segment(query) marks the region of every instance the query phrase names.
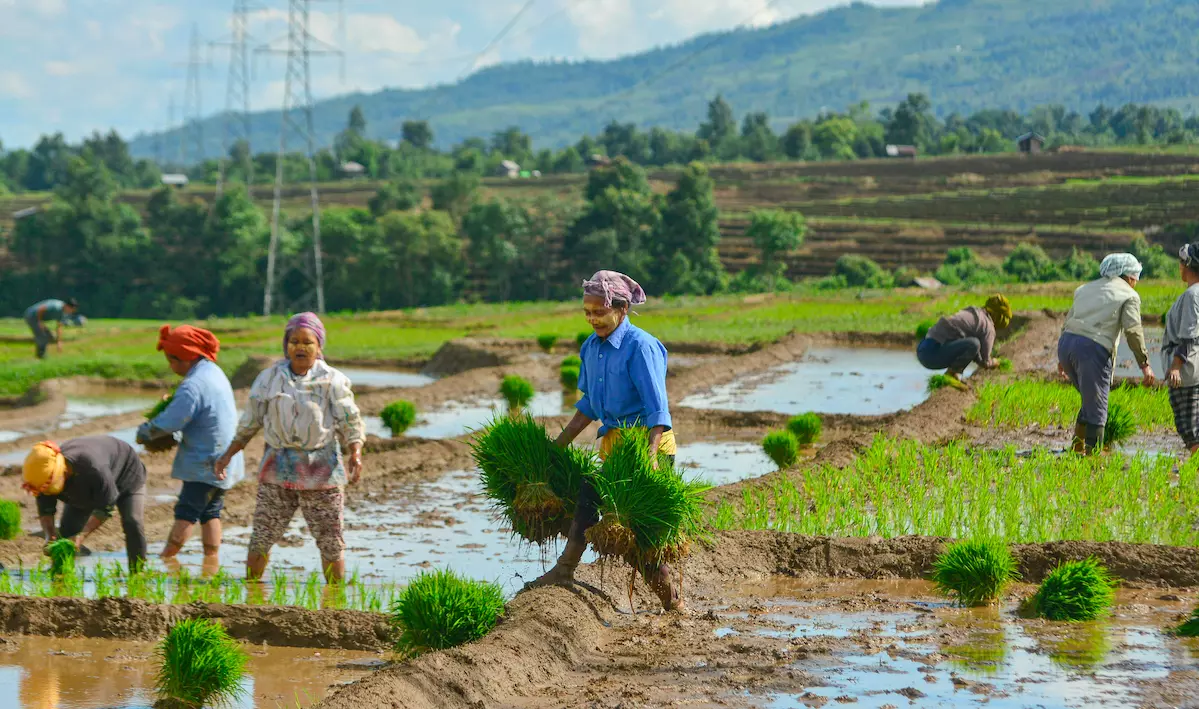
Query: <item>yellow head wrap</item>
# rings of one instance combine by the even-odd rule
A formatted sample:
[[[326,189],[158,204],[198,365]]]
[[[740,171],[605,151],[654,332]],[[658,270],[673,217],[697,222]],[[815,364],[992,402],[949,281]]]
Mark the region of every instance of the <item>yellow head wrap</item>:
[[[60,493],[64,487],[66,474],[66,461],[57,445],[48,440],[35,444],[25,460],[23,466],[24,488],[35,494],[43,494],[54,495]]]
[[[984,309],[991,317],[997,329],[1001,329],[1005,328],[1010,324],[1012,316],[1012,310],[1009,302],[1006,297],[1000,294],[996,294],[987,299]]]

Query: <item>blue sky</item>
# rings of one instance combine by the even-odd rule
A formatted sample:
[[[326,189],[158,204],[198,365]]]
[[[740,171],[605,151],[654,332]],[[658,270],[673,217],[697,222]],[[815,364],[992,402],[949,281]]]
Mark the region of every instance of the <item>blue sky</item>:
[[[313,34],[346,49],[344,82],[337,58],[317,58],[313,64],[313,88],[316,98],[389,87],[417,87],[453,81],[480,66],[519,59],[608,58],[683,39],[701,32],[746,24],[763,25],[842,4],[845,0],[533,0],[506,39],[481,57],[480,52],[521,9],[527,0],[345,0],[343,24],[334,0],[313,0]],[[172,97],[178,114],[183,100],[189,39],[194,25],[206,44],[202,54],[202,109],[206,115],[223,109],[225,100],[226,55],[206,43],[227,38],[231,0],[0,0],[0,143],[9,148],[31,145],[40,134],[61,131],[74,141],[94,130],[116,129],[126,136],[167,127]],[[282,96],[283,58],[257,55],[251,99],[256,110],[278,106]],[[287,0],[260,0],[250,23],[256,45],[266,45],[284,36]],[[915,5],[921,0],[873,0],[876,5]]]

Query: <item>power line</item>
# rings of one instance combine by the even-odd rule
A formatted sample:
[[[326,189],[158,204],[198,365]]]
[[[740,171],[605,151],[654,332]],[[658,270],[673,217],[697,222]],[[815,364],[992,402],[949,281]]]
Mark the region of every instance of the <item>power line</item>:
[[[231,18],[231,38],[227,41],[210,43],[210,47],[223,46],[229,48],[229,65],[227,82],[222,151],[219,161],[216,195],[217,200],[222,195],[226,179],[231,148],[239,140],[245,140],[248,146],[251,135],[250,96],[250,73],[248,17],[252,9],[248,0],[235,0]],[[247,150],[243,157],[243,178],[248,188],[253,182],[253,161],[251,151]]]
[[[479,60],[508,34],[519,21],[522,16],[535,4],[536,0],[527,0],[525,3],[505,26],[475,57],[470,66],[468,66],[458,78],[459,81],[476,66]]]
[[[185,136],[181,142],[181,162],[186,165],[190,159],[188,143],[195,151],[195,159],[198,163],[203,160],[206,153],[203,141],[202,114],[202,95],[200,77],[201,56],[200,51],[200,37],[198,27],[193,23],[190,44],[187,76],[183,107],[183,120],[186,127]]]

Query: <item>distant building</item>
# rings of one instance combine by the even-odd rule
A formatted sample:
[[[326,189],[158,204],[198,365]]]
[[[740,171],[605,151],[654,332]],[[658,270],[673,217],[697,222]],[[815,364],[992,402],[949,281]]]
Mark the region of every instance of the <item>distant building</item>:
[[[589,167],[604,167],[612,164],[612,160],[606,156],[598,154],[590,154],[585,160],[586,165]]]
[[[339,171],[344,175],[351,178],[360,177],[365,174],[365,167],[359,163],[352,161],[343,162],[339,167]]]
[[[521,172],[519,164],[511,160],[503,160],[496,169],[496,176],[512,178],[514,179],[519,177]]]
[[[173,173],[168,173],[161,176],[161,184],[169,186],[173,186],[181,189],[189,184],[189,179],[185,174]]]
[[[1042,136],[1034,132],[1029,132],[1017,138],[1018,149],[1021,153],[1034,154],[1042,152],[1046,139]]]
[[[918,154],[918,150],[915,146],[907,145],[887,145],[885,149],[887,156],[892,157],[915,158]]]
[[[32,206],[13,213],[12,216],[13,222],[33,215],[40,211],[40,206]]]

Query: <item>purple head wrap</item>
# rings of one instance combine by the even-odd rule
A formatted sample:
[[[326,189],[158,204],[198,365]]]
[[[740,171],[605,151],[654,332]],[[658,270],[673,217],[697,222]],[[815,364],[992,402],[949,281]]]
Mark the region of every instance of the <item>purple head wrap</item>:
[[[326,339],[326,333],[324,325],[316,314],[311,312],[304,312],[292,316],[287,323],[283,338],[283,344],[284,356],[287,357],[287,345],[291,335],[296,330],[302,328],[312,331],[315,335],[323,351]],[[323,352],[321,358],[323,359]]]
[[[592,278],[583,282],[583,295],[603,298],[606,307],[611,307],[614,300],[620,300],[632,305],[638,305],[646,302],[645,292],[639,284],[627,275],[614,271],[602,270],[595,273]]]

